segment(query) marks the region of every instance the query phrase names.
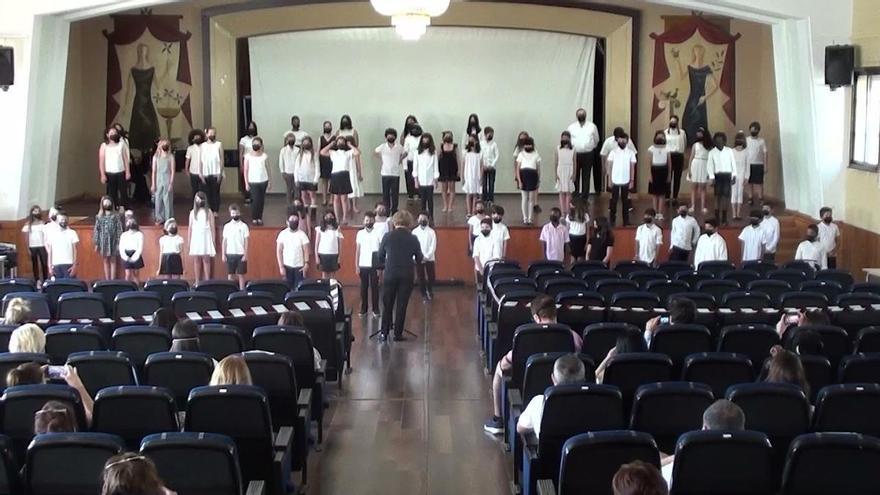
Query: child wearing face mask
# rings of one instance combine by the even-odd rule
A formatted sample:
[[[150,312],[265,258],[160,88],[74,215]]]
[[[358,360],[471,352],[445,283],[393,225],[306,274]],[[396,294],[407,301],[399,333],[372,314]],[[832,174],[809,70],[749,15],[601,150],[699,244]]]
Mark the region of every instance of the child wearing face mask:
[[[828,259],[827,252],[820,238],[819,232],[819,226],[815,224],[810,224],[807,228],[805,239],[798,246],[794,258],[796,260],[801,260],[809,262],[813,265],[815,269],[824,269],[828,268]]]
[[[524,140],[522,149],[516,158],[515,174],[518,179],[521,191],[521,208],[523,216],[523,223],[526,225],[532,225],[532,213],[537,200],[537,193],[540,183],[540,171],[541,158],[536,150],[533,138],[529,137]]]
[[[481,143],[476,135],[469,135],[464,154],[463,181],[463,190],[466,196],[466,214],[469,219],[474,213],[475,205],[481,192],[481,184],[482,172],[484,168],[482,160],[481,149]]]
[[[709,152],[713,147],[712,139],[708,132],[704,128],[700,127],[695,134],[696,140],[693,144],[690,151],[690,166],[688,178],[692,184],[691,203],[690,210],[694,211],[696,204],[696,200],[699,196],[701,210],[704,215],[709,213],[705,206],[705,188],[708,181],[707,162]]]
[[[755,197],[757,194],[762,205],[764,201],[763,194],[763,185],[767,169],[768,155],[768,149],[765,140],[758,136],[761,130],[761,126],[759,122],[755,121],[750,124],[749,129],[750,134],[746,139],[747,160],[750,170],[750,175],[748,181],[750,185],[750,197],[749,204],[753,206]]]
[[[549,222],[543,226],[539,237],[546,259],[556,261],[564,262],[566,257],[569,240],[569,236],[567,226],[561,222],[562,214],[560,208],[554,207],[550,209]]]
[[[421,200],[421,209],[429,213],[429,217],[433,217],[434,209],[433,197],[435,188],[439,177],[438,160],[436,149],[433,137],[430,133],[423,133],[420,137],[417,153],[414,158],[413,171],[414,184],[418,191],[419,196]]]
[[[189,255],[194,258],[194,280],[197,282],[211,278],[211,260],[216,254],[214,238],[214,217],[207,205],[207,199],[204,192],[198,192],[194,200],[194,206],[189,215],[189,226],[188,233]]]
[[[360,289],[361,303],[359,315],[364,317],[367,313],[370,301],[372,305],[373,316],[378,317],[379,308],[378,273],[376,265],[376,257],[382,237],[376,229],[377,222],[376,215],[373,211],[366,211],[363,222],[364,228],[358,231],[356,238],[356,258],[357,262],[356,269],[360,279]]]
[[[750,212],[749,225],[743,228],[738,238],[741,242],[742,262],[760,260],[762,259],[766,238],[765,232],[761,229],[761,222],[762,212],[759,210],[754,210]]]
[[[562,211],[564,216],[569,215],[568,207],[571,201],[571,194],[574,189],[573,175],[574,173],[575,153],[571,141],[571,136],[568,131],[564,131],[561,135],[560,144],[555,151],[556,175],[556,189],[559,194],[560,211]]]
[[[323,156],[329,157],[332,163],[331,177],[329,189],[333,199],[333,210],[336,218],[341,218],[343,224],[347,223],[349,206],[348,197],[353,191],[351,171],[354,166],[354,158],[360,154],[358,148],[353,146],[343,137],[338,137],[319,152]]]
[[[184,240],[178,233],[178,227],[175,218],[169,218],[164,225],[164,230],[165,234],[159,240],[159,268],[156,274],[165,278],[174,279],[179,279],[183,273],[183,265],[181,255]]]
[[[309,210],[314,210],[317,208],[316,199],[317,186],[319,181],[318,154],[314,148],[313,140],[309,135],[302,138],[300,146],[301,150],[296,159],[294,172],[295,174],[295,189],[293,199],[301,197],[305,208]]]
[[[383,202],[390,207],[392,214],[396,212],[398,208],[399,191],[400,185],[401,162],[407,157],[407,152],[405,147],[397,142],[397,131],[393,128],[389,128],[385,130],[385,137],[386,141],[378,146],[374,151],[374,155],[380,159],[381,165],[380,171]]]
[[[455,185],[460,179],[460,175],[461,165],[458,145],[454,141],[454,137],[452,131],[444,131],[442,135],[442,142],[437,153],[438,157],[438,165],[439,175],[438,180],[441,186],[441,193],[443,200],[443,212],[453,212],[455,196]]]
[[[698,270],[701,264],[710,261],[728,261],[728,254],[726,242],[717,230],[719,224],[715,218],[707,218],[704,223],[704,232],[698,239],[694,255],[694,267]]]
[[[655,132],[653,143],[648,149],[651,159],[651,181],[649,184],[649,192],[653,197],[653,210],[657,213],[655,218],[659,221],[663,220],[662,210],[664,198],[667,196],[669,187],[672,156],[668,147],[665,133],[663,130]]]
[[[315,253],[324,279],[329,279],[334,278],[336,273],[340,267],[340,249],[342,240],[344,237],[338,229],[338,225],[336,217],[333,213],[326,213],[320,226],[316,227]]]
[[[492,233],[494,227],[493,221],[488,218],[484,218],[480,224],[480,234],[474,241],[472,256],[474,260],[475,279],[478,284],[482,282],[485,264],[491,260],[503,258],[500,244],[496,242]]]
[[[123,232],[123,225],[110,196],[102,196],[94,227],[92,240],[96,252],[101,256],[104,276],[106,280],[112,280],[116,278],[116,258],[120,237]]]
[[[436,233],[430,226],[429,218],[426,212],[421,212],[418,217],[418,225],[413,229],[413,233],[418,240],[422,254],[422,261],[416,265],[416,271],[422,295],[424,301],[429,301],[433,299],[433,288],[435,280],[435,259],[437,243]]]
[[[287,227],[280,232],[276,239],[276,258],[280,275],[285,278],[291,290],[295,290],[298,286],[299,282],[305,278],[309,259],[309,251],[308,246],[310,242],[307,234],[300,230],[300,218],[297,213],[288,214]]]
[[[414,177],[414,167],[415,159],[419,153],[419,148],[420,138],[423,132],[421,127],[416,120],[414,116],[410,116],[407,120],[408,125],[404,126],[404,135],[401,140],[406,153],[406,166],[405,179],[407,195],[409,200],[413,200],[418,194],[418,190],[415,184]]]
[[[482,174],[482,200],[485,204],[494,202],[496,167],[500,156],[498,146],[494,139],[494,130],[491,126],[487,126],[484,130],[485,141],[480,144],[481,148],[481,155],[483,167]]]
[[[722,132],[716,132],[713,138],[714,147],[708,154],[706,169],[709,179],[714,185],[715,218],[720,218],[722,225],[727,225],[728,207],[730,201],[732,184],[737,183],[735,156],[732,149],[727,146],[727,135]]]
[[[294,197],[300,197],[296,179],[296,170],[301,148],[294,133],[290,132],[285,134],[285,141],[279,152],[278,165],[286,186],[286,196],[287,204],[291,204]]]
[[[480,225],[483,218],[486,218],[485,211],[485,207],[483,201],[476,201],[474,209],[474,215],[467,220],[469,234],[468,237],[468,251],[467,249],[468,256],[472,256],[473,243],[476,237],[480,235]]]
[[[332,163],[329,157],[319,154],[319,172],[320,182],[319,186],[322,197],[322,205],[326,207],[328,204],[327,196],[329,191],[329,187],[332,170]],[[330,121],[324,121],[323,126],[323,132],[319,139],[319,151],[333,143],[334,139],[332,124]]]
[[[188,138],[189,145],[186,151],[185,160],[185,172],[189,179],[193,198],[203,185],[203,178],[200,155],[201,149],[201,144],[206,140],[204,131],[200,129],[194,129],[190,131]]]
[[[388,214],[386,206],[383,202],[379,202],[374,206],[375,220],[375,230],[379,236],[379,240],[381,241],[391,228]]]
[[[570,203],[566,222],[568,227],[569,241],[569,248],[571,256],[573,262],[584,260],[586,256],[587,234],[587,230],[590,219],[582,203]]]
[[[165,220],[173,215],[173,198],[174,158],[171,152],[170,143],[168,139],[160,138],[157,146],[157,150],[153,157],[152,172],[152,180],[151,191],[154,195],[155,210],[154,217],[156,225],[160,225],[164,224]]]
[[[143,257],[144,237],[136,220],[132,219],[126,223],[126,231],[122,233],[119,242],[118,250],[125,270],[125,279],[139,285],[139,270],[144,267]]]
[[[662,229],[654,223],[656,212],[654,209],[650,208],[644,211],[643,224],[636,229],[635,239],[636,245],[636,261],[640,261],[648,264],[652,266],[656,266],[658,250],[663,243],[663,238]]]
[[[351,162],[351,166],[349,169],[349,178],[352,191],[347,195],[350,206],[350,210],[355,214],[359,214],[358,199],[364,196],[362,185],[363,180],[362,165],[359,153],[358,155],[353,155]],[[354,138],[351,136],[347,136],[346,140],[349,146],[354,146]]]
[[[258,128],[256,122],[250,121],[247,126],[245,135],[240,138],[238,146],[239,156],[239,166],[242,167],[245,161],[245,156],[253,151],[252,143],[254,138],[258,135]],[[251,200],[249,191],[245,190],[244,195],[246,203],[250,203]],[[216,214],[218,210],[212,209]],[[221,149],[221,156],[222,154],[222,147]],[[209,200],[211,199],[209,195]]]
[[[245,276],[247,272],[247,258],[249,234],[249,229],[246,223],[241,220],[241,214],[238,205],[232,204],[229,208],[229,212],[231,220],[224,226],[222,233],[222,260],[227,264],[227,272],[229,281],[237,278],[240,290],[245,290]]]
[[[42,220],[41,208],[37,205],[33,205],[27,220],[22,227],[21,232],[24,233],[25,241],[29,251],[32,264],[32,273],[34,278],[38,283],[38,289],[40,284],[49,278],[47,255],[45,246],[47,233]]]
[[[102,184],[106,184],[106,193],[114,203],[125,207],[128,202],[128,182],[131,178],[131,169],[129,149],[118,129],[114,127],[110,127],[105,130],[104,140],[99,149],[99,173]]]
[[[748,161],[748,152],[746,148],[746,138],[743,131],[738,131],[735,137],[733,150],[735,163],[735,176],[738,178],[732,186],[731,195],[732,215],[734,220],[740,220],[745,185],[750,179],[750,167]]]
[[[207,201],[207,205],[215,217],[219,214],[220,202],[220,189],[224,175],[224,159],[223,144],[217,138],[217,130],[210,126],[206,131],[206,141],[200,145],[201,174],[200,179]],[[244,164],[244,156],[252,151],[253,136],[248,135],[242,138],[240,149],[244,152],[239,163]],[[256,132],[255,124],[248,132]]]
[[[58,212],[56,217],[58,228],[50,233],[47,239],[47,252],[49,263],[49,270],[54,279],[64,279],[76,277],[78,263],[76,246],[79,242],[79,237],[75,230],[69,228],[68,223],[68,216],[62,212]]]
[[[500,204],[493,205],[491,221],[492,219],[492,228],[491,232],[493,242],[495,242],[497,246],[497,250],[500,258],[505,257],[507,244],[510,239],[509,229],[503,221],[505,210]]]
[[[670,155],[670,186],[667,191],[667,200],[670,200],[674,206],[678,206],[678,198],[681,182],[681,178],[685,162],[685,154],[687,146],[687,135],[685,131],[679,127],[679,118],[675,115],[670,116],[668,128],[664,131],[666,142]]]
[[[819,213],[821,220],[817,227],[818,241],[822,244],[827,260],[827,268],[837,269],[837,249],[841,234],[838,225],[833,222],[833,213],[830,207],[825,206],[820,209]]]
[[[263,149],[263,140],[259,137],[255,137],[252,141],[252,151],[246,155],[242,172],[245,179],[245,187],[246,191],[250,192],[251,198],[252,224],[257,225],[263,225],[262,219],[266,194],[270,191],[271,185],[269,181],[267,162],[268,160],[268,155]]]

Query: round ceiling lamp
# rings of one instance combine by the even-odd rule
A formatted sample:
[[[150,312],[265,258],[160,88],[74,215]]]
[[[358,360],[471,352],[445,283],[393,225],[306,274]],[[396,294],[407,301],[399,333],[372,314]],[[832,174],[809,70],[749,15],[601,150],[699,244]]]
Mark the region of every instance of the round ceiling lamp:
[[[450,0],[370,0],[371,5],[379,14],[391,17],[391,23],[400,37],[405,40],[418,40],[426,31],[431,22],[431,18],[442,15],[448,9]]]

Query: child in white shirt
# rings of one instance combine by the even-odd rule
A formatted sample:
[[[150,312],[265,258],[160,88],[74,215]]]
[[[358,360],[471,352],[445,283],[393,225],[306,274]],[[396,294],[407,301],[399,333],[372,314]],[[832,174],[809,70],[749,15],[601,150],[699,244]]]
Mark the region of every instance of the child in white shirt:
[[[340,251],[341,241],[344,237],[338,229],[337,217],[333,212],[328,212],[324,215],[321,226],[316,227],[315,252],[324,279],[335,278],[336,273],[340,267]]]
[[[233,204],[229,208],[231,221],[224,225],[222,236],[222,257],[227,266],[228,279],[231,280],[237,278],[240,290],[245,290],[245,275],[247,272],[247,257],[249,233],[249,229],[246,223],[241,221],[239,205]],[[289,137],[293,138],[292,133]]]
[[[139,285],[139,270],[144,267],[143,256],[143,249],[144,237],[136,220],[132,219],[127,221],[126,226],[126,231],[121,235],[118,247],[125,271],[125,279]]]
[[[663,237],[661,228],[654,223],[656,213],[654,209],[647,209],[644,214],[643,224],[636,229],[635,239],[636,243],[636,261],[641,261],[652,266],[656,265],[658,249],[663,243]]]
[[[164,230],[165,234],[159,240],[159,267],[157,275],[172,279],[179,279],[183,273],[183,266],[181,254],[184,241],[182,237],[178,235],[178,228],[175,218],[169,218],[164,225]]]
[[[378,271],[375,265],[376,259],[375,255],[378,251],[383,234],[379,233],[374,226],[378,223],[374,211],[366,211],[364,219],[364,229],[358,231],[356,238],[356,269],[360,279],[360,293],[361,299],[360,316],[366,315],[368,310],[368,301],[372,301],[373,316],[378,317],[379,308]]]
[[[497,143],[494,140],[494,129],[488,125],[483,131],[485,139],[481,144],[481,153],[484,166],[482,180],[483,187],[482,196],[482,200],[487,203],[494,203],[495,180],[497,163],[500,157]]]
[[[433,288],[435,280],[435,258],[437,243],[436,233],[429,225],[429,219],[426,212],[421,212],[418,218],[418,225],[413,231],[419,242],[423,257],[422,262],[417,265],[416,270],[423,298],[426,302],[433,299]]]

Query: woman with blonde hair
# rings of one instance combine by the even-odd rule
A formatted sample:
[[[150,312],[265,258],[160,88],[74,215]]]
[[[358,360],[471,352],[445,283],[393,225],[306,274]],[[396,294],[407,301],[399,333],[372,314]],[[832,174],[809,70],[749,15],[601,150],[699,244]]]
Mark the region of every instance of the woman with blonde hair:
[[[93,234],[93,244],[95,249],[102,258],[103,271],[105,279],[111,280],[116,278],[116,257],[120,238],[123,231],[123,225],[112,198],[106,195],[101,198],[99,209],[97,213]]]
[[[109,458],[105,464],[102,474],[102,484],[101,495],[174,495],[176,494],[164,486],[164,482],[160,479],[155,464],[148,457],[135,453],[127,452]]]
[[[252,379],[245,359],[240,355],[229,355],[222,359],[214,369],[210,381],[210,386],[229,385],[252,385]]]
[[[8,348],[9,352],[40,353],[45,353],[46,336],[42,329],[36,324],[30,323],[19,326],[11,333]]]
[[[193,208],[189,215],[189,224],[188,235],[189,253],[193,260],[195,282],[210,278],[212,258],[216,255],[214,236],[214,216],[207,203],[207,196],[202,190],[195,195]]]
[[[20,325],[31,319],[31,309],[28,301],[20,297],[15,297],[8,302],[4,316],[3,323],[5,325]]]

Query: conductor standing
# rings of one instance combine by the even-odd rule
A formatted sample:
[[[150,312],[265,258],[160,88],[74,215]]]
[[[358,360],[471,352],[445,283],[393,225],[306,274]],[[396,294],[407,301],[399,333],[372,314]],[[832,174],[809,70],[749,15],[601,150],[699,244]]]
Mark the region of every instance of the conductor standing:
[[[423,258],[419,242],[416,236],[411,233],[413,219],[411,214],[404,210],[399,210],[392,218],[393,230],[384,236],[378,251],[378,259],[384,261],[385,268],[383,280],[383,311],[381,323],[380,340],[385,342],[393,323],[395,341],[404,340],[403,333],[408,303],[414,284],[414,268],[417,263],[421,263]]]

